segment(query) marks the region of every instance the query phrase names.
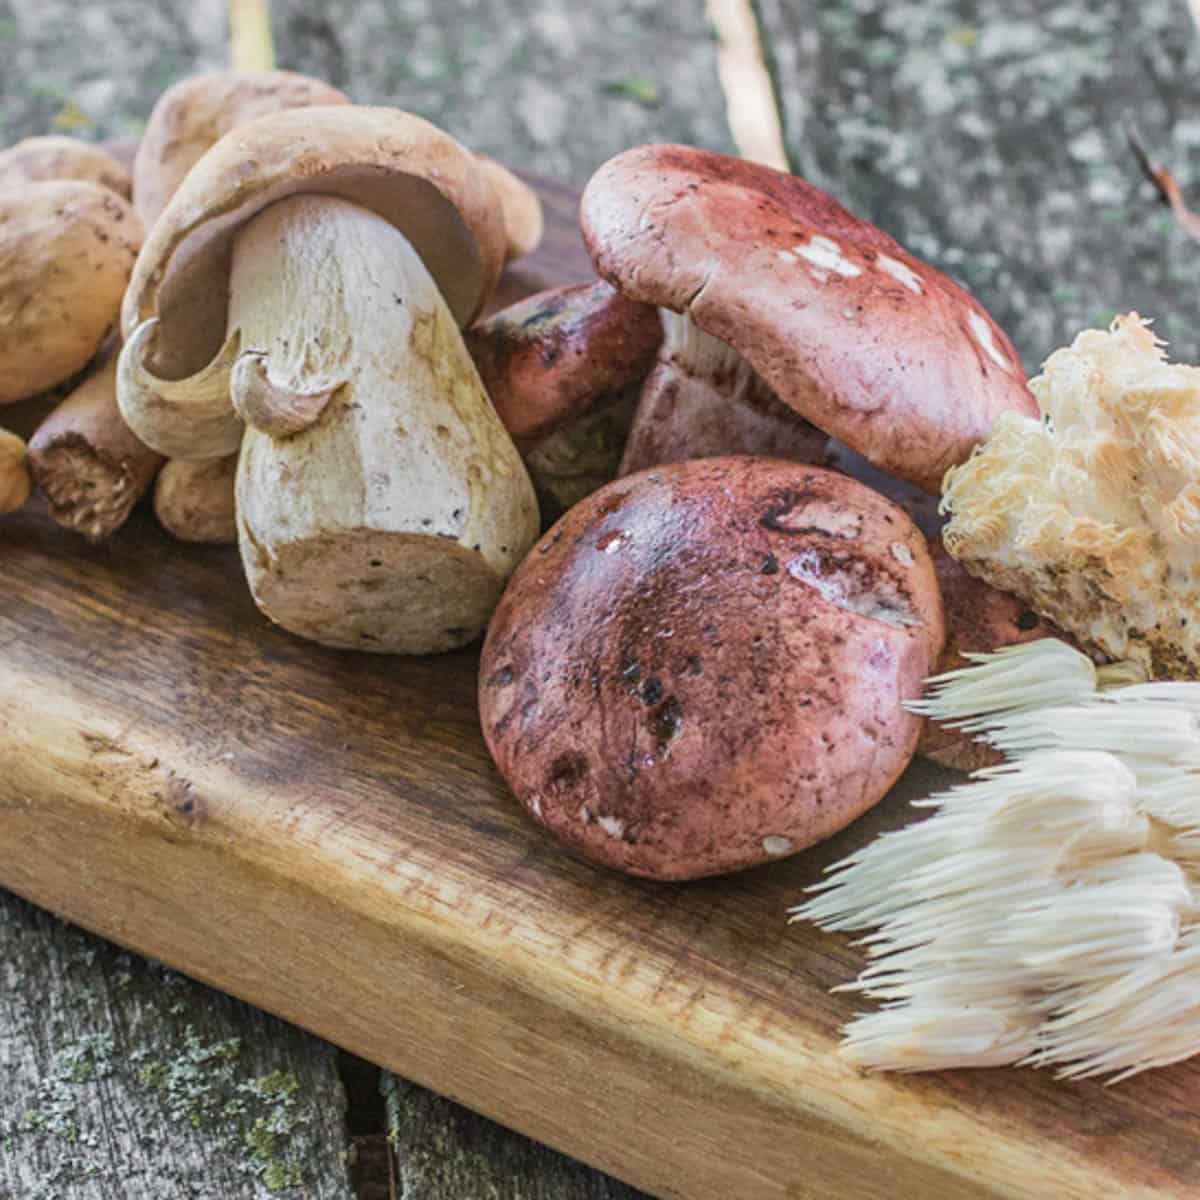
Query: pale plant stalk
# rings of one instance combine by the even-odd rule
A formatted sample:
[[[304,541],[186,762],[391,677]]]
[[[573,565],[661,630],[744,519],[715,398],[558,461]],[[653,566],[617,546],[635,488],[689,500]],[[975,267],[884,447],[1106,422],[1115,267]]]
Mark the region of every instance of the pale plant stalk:
[[[707,0],[706,13],[718,36],[718,74],[726,100],[727,116],[734,141],[742,157],[785,171],[789,170],[780,115],[771,78],[764,57],[760,32],[751,0]]]
[[[228,8],[230,61],[233,70],[247,72],[272,70],[275,64],[275,57],[268,0],[229,0]]]

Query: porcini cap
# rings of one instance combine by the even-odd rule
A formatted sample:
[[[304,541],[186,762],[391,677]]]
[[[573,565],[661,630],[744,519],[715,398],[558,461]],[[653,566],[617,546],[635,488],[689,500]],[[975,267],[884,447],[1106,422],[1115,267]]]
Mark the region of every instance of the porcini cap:
[[[183,79],[166,90],[155,104],[138,147],[133,170],[133,202],[148,229],[153,224],[194,163],[225,134],[257,118],[275,112],[302,107],[348,105],[349,97],[323,81],[290,71],[270,70],[250,72],[212,72]]]
[[[598,272],[633,299],[689,314],[697,326],[734,347],[785,403],[886,470],[937,492],[945,469],[964,460],[985,437],[999,414],[1010,409],[1037,416],[1021,365],[1011,342],[977,301],[950,279],[908,253],[885,233],[854,216],[825,194],[797,177],[740,159],[680,145],[658,144],[627,150],[602,166],[585,189],[581,212],[584,237]]]
[[[27,183],[0,191],[0,405],[38,394],[72,377],[89,362],[117,321],[122,297],[140,245],[141,225],[129,204],[108,188],[85,180]]]
[[[65,136],[52,135],[27,138],[0,152],[0,188],[32,182],[45,182],[59,180],[79,180],[93,182],[110,189],[127,200],[130,196],[131,184],[129,172],[113,155],[100,146]]]
[[[274,113],[242,125],[217,142],[190,171],[155,224],[134,269],[121,317],[126,338],[147,318],[159,317],[153,368],[161,378],[184,378],[202,369],[218,351],[225,335],[228,278],[233,237],[242,225],[273,202],[298,193],[340,196],[380,215],[401,231],[416,249],[460,325],[470,322],[494,287],[505,260],[505,227],[499,201],[473,155],[452,137],[419,117],[390,108],[348,106],[295,109]]]

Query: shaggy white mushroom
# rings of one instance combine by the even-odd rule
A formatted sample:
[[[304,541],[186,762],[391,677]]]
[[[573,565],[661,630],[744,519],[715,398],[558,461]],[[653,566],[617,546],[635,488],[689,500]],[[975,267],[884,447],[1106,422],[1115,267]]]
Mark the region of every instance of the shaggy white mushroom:
[[[1155,678],[1188,678],[1200,672],[1200,380],[1200,367],[1167,364],[1161,344],[1135,313],[1114,320],[1110,331],[1089,330],[1052,355],[1030,387],[1040,406],[1040,419],[1011,412],[1001,414],[985,444],[964,464],[947,472],[943,484],[943,508],[951,517],[942,535],[945,548],[973,574],[1023,599],[1036,611],[1107,657],[1133,660]]]
[[[931,693],[914,707],[935,718],[965,724],[1013,760],[975,775],[971,781],[920,803],[936,810],[928,820],[881,837],[841,864],[791,914],[831,930],[872,930],[860,940],[871,959],[855,982],[843,986],[886,1002],[879,1011],[858,1017],[846,1027],[844,1053],[866,1068],[909,1071],[1016,1063],[1057,1067],[1061,1076],[1129,1075],[1200,1053],[1200,683],[1118,685],[1137,675],[1126,663],[1100,669],[1064,643],[1046,640],[978,657],[977,664],[932,681]]]

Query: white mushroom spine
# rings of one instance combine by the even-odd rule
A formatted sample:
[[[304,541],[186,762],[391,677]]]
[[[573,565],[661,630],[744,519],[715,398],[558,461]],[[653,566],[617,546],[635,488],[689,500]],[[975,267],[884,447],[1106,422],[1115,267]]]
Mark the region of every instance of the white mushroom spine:
[[[1063,1077],[1106,1075],[1118,1079],[1200,1053],[1200,684],[1173,683],[1120,686],[1135,674],[1125,665],[1099,669],[1064,643],[1045,640],[978,657],[976,664],[938,679],[920,711],[968,725],[1012,760],[922,804],[935,810],[930,819],[883,836],[843,862],[792,913],[831,930],[863,930],[869,962],[855,983],[844,985],[885,1002],[879,1011],[858,1017],[846,1027],[845,1055],[873,1070],[922,1070],[1019,1062],[1056,1068]]]
[[[538,535],[537,506],[525,468],[488,400],[451,313],[420,258],[404,236],[376,214],[334,197],[297,195],[274,204],[241,230],[234,245],[228,329],[237,333],[255,368],[239,378],[254,382],[254,396],[236,390],[233,401],[249,419],[236,475],[239,542],[248,580],[260,608],[284,627],[325,644],[388,652],[427,653],[461,646],[481,633],[507,577]],[[263,399],[286,398],[260,420]]]

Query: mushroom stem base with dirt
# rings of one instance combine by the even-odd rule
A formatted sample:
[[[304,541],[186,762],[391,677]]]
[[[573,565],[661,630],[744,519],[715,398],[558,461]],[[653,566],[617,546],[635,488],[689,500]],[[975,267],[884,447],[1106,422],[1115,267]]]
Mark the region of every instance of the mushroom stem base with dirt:
[[[393,653],[431,653],[463,646],[481,633],[508,577],[538,534],[538,509],[526,470],[483,389],[451,312],[421,259],[406,238],[377,214],[338,198],[308,194],[280,200],[255,217],[236,235],[230,281],[228,331],[239,331],[242,351],[232,373],[232,402],[247,420],[236,483],[239,543],[248,581],[261,610],[286,629],[328,645]]]
[[[732,454],[754,454],[812,463],[821,462],[829,438],[777,398],[732,346],[700,329],[687,314],[660,309],[664,336],[656,365],[645,381],[618,473],[625,475],[663,463]]]
[[[116,355],[82,383],[41,424],[29,442],[29,463],[36,482],[48,498],[52,515],[58,523],[96,542],[110,536],[124,524],[138,500],[149,488],[163,461],[161,456],[141,443],[123,421],[116,400]]]

